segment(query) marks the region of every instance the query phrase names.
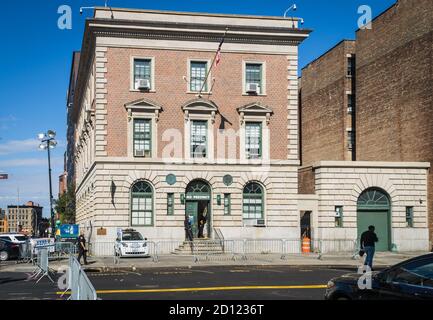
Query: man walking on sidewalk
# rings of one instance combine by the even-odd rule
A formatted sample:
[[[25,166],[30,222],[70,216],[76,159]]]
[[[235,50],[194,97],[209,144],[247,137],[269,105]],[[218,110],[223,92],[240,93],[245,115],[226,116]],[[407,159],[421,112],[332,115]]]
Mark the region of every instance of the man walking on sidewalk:
[[[81,258],[82,256],[84,260],[84,264],[87,265],[87,256],[86,241],[83,233],[82,231],[78,239],[78,261],[81,265]]]
[[[373,263],[373,259],[375,252],[375,243],[379,241],[377,236],[374,231],[375,231],[375,227],[373,226],[369,226],[367,231],[364,232],[361,236],[360,242],[361,248],[366,254],[364,265],[368,265],[372,270]]]

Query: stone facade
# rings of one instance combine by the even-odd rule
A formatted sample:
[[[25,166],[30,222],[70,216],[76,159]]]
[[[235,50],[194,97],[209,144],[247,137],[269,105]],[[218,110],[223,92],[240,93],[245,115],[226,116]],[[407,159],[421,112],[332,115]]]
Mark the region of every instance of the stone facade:
[[[76,195],[77,199],[77,222],[83,227],[91,241],[104,242],[115,240],[117,228],[133,227],[152,239],[184,239],[185,204],[182,200],[189,182],[198,180],[207,182],[211,188],[210,209],[210,226],[220,229],[226,238],[293,238],[299,235],[299,218],[297,214],[298,162],[298,44],[308,36],[309,31],[297,28],[298,20],[265,17],[195,14],[97,8],[93,20],[88,21],[82,48],[72,115],[74,126]],[[226,27],[229,28],[222,50],[221,62],[210,73],[211,92],[203,93],[201,97],[188,90],[189,60],[212,61]],[[131,225],[131,188],[137,181],[145,181],[151,185],[153,194],[153,209],[152,226],[143,227]],[[264,220],[266,227],[257,228],[243,223],[242,212],[242,195],[245,184],[253,181],[260,184],[264,192]],[[133,152],[133,119],[144,118],[152,120],[152,155],[148,158],[137,158]],[[189,146],[191,121],[195,119],[206,120],[208,125],[209,148],[206,159],[191,159]],[[245,121],[254,121],[263,124],[262,160],[247,160],[245,156]],[[146,58],[152,61],[152,88],[146,92],[137,90],[132,86],[133,58]],[[244,93],[244,69],[247,62],[261,63],[263,70],[263,93],[256,95]],[[231,215],[224,215],[224,206],[216,200],[225,194],[231,194]],[[174,193],[174,210],[172,215],[167,214],[167,198],[169,193]],[[223,183],[223,177],[228,174],[232,175],[233,183],[228,186]],[[175,175],[177,181],[171,186],[166,180],[169,174]],[[167,156],[165,150],[172,147],[175,151]],[[106,236],[95,232],[101,229],[106,229]],[[221,149],[220,136],[223,140],[228,139]],[[223,137],[226,131],[230,137]]]

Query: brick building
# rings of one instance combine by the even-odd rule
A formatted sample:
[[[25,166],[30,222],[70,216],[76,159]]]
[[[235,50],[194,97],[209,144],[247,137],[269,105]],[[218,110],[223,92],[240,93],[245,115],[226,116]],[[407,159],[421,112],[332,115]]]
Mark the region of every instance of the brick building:
[[[0,233],[7,233],[9,230],[7,218],[5,210],[4,210],[0,208]]]
[[[42,217],[43,207],[40,206],[29,200],[25,205],[8,205],[8,218],[9,232],[20,232],[31,235],[35,235],[38,234],[39,225],[42,221]]]
[[[327,231],[343,238],[358,232],[364,220],[381,226],[382,238],[388,238],[384,248],[402,250],[427,248],[428,226],[432,237],[433,192],[431,174],[428,169],[433,161],[432,70],[433,62],[432,41],[433,1],[418,1],[400,0],[373,21],[371,30],[357,30],[355,41],[343,41],[303,69],[300,94],[301,143],[302,167],[299,172],[299,190],[301,194],[314,194],[318,200],[317,219],[335,220],[336,229]],[[388,203],[386,207],[366,208],[362,201],[362,192],[368,187],[371,191],[368,197],[380,193]],[[340,217],[344,207],[344,220]]]
[[[74,136],[69,141],[74,158],[77,205],[77,219],[92,242],[114,241],[118,228],[134,227],[150,239],[185,239],[184,225],[185,215],[193,218],[195,228],[200,217],[207,216],[206,236],[212,237],[216,227],[228,238],[299,238],[299,231],[297,170],[299,166],[298,141],[298,45],[308,36],[309,31],[298,28],[298,20],[284,18],[97,8],[94,15],[86,24],[69,124]],[[226,28],[228,28],[219,63],[212,68],[215,55]]]

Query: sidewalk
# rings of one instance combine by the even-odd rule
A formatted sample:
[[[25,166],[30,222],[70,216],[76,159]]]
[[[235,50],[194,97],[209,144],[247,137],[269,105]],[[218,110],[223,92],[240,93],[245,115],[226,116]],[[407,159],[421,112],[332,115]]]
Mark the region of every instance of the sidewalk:
[[[87,272],[104,271],[125,270],[134,271],[139,269],[154,268],[179,268],[205,266],[274,266],[278,265],[295,266],[314,266],[343,267],[356,268],[363,263],[363,259],[359,258],[353,259],[347,254],[343,255],[325,255],[319,260],[317,254],[305,255],[289,255],[282,259],[280,255],[270,254],[263,254],[250,257],[246,260],[237,255],[234,260],[232,255],[220,255],[216,256],[202,257],[196,262],[192,256],[180,256],[174,255],[160,256],[157,262],[154,262],[153,258],[123,258],[116,264],[113,257],[88,257],[90,265],[83,267]],[[376,254],[374,263],[375,267],[380,268],[391,266],[400,262],[420,255],[427,254],[426,252],[419,252],[397,253],[386,252]],[[23,272],[25,273],[34,271],[35,267],[30,264],[18,264],[10,262],[6,264],[2,263],[0,266],[0,272]],[[68,265],[68,259],[58,261],[54,261],[50,262],[49,267],[55,271]]]

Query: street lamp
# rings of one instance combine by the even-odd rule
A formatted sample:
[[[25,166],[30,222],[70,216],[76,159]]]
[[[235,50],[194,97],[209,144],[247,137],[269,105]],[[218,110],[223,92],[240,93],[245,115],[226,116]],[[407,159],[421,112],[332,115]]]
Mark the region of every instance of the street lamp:
[[[54,149],[57,145],[57,141],[55,140],[56,134],[56,132],[52,130],[48,130],[47,133],[42,133],[38,135],[38,137],[41,142],[39,146],[40,150],[47,150],[48,156],[49,181],[50,203],[51,225],[51,233],[53,237],[55,234],[54,211],[53,208],[52,181],[51,178],[51,158],[50,149]]]

